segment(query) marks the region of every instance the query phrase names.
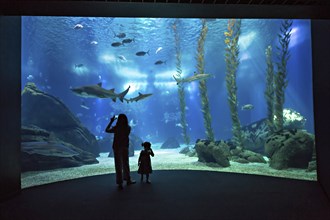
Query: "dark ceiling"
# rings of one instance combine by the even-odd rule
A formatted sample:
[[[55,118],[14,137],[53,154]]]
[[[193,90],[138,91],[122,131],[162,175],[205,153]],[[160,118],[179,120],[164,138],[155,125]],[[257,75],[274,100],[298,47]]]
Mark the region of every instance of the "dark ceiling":
[[[227,18],[231,17],[242,18],[298,18],[302,19],[306,18],[311,19],[330,19],[330,0],[0,0],[0,15],[45,15],[68,16],[110,16],[124,17],[128,16],[141,17],[147,16],[152,17],[191,17],[200,18],[204,17],[213,18]]]
[[[127,2],[156,3],[187,4],[223,4],[256,5],[293,5],[300,6],[304,5],[309,6],[319,6],[330,5],[330,1],[328,0],[87,0],[81,1],[83,0],[71,0],[71,2]],[[45,0],[26,0],[24,2],[48,2]],[[22,2],[24,1],[22,0],[11,0],[11,2]],[[64,2],[68,0],[66,0],[56,0],[56,2]]]
[[[259,5],[329,5],[330,2],[327,0],[109,0],[107,1],[122,2],[145,2],[166,3],[181,3],[200,4],[238,4]],[[102,0],[105,1],[107,0]]]

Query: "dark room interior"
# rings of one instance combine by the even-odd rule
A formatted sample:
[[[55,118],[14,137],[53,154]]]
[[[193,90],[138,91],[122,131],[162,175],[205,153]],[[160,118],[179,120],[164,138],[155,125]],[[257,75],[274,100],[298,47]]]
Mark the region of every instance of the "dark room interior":
[[[330,219],[330,162],[329,127],[330,73],[328,63],[330,59],[330,2],[325,0],[160,0],[62,1],[6,1],[0,2],[0,72],[1,122],[0,169],[0,219],[168,219],[318,219],[323,220]],[[206,171],[178,170],[156,170],[152,175],[152,185],[135,184],[131,186],[124,185],[124,191],[118,191],[115,184],[115,174],[92,176],[22,189],[21,184],[20,138],[21,134],[21,16],[84,16],[107,17],[204,18],[282,18],[311,19],[313,86],[316,155],[317,159],[317,181],[306,181],[264,176]],[[133,173],[133,179],[139,179],[138,174]]]

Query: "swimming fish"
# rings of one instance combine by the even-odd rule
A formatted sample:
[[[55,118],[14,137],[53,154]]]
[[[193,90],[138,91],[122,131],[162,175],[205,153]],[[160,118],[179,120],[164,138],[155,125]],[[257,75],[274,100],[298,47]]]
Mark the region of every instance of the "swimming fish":
[[[71,91],[75,94],[82,97],[87,98],[110,98],[115,102],[116,102],[116,98],[120,99],[121,102],[123,102],[125,96],[128,92],[130,88],[130,86],[124,91],[120,93],[115,93],[113,88],[108,90],[102,87],[102,83],[99,83],[95,85],[91,85],[83,86],[75,88],[71,88]]]
[[[114,33],[114,36],[118,38],[125,38],[126,36],[126,34],[125,33],[121,33],[117,34]]]
[[[83,27],[84,26],[80,24],[76,24],[74,27],[74,29],[82,29]]]
[[[137,121],[136,123],[132,118],[129,123],[129,124],[131,127],[135,127],[137,125]]]
[[[155,54],[156,53],[157,54],[159,52],[164,48],[160,47],[156,50]]]
[[[135,101],[136,102],[140,100],[144,99],[152,95],[151,93],[149,94],[143,94],[139,92],[138,94],[139,95],[133,98],[127,99],[125,98],[123,99],[127,101],[127,103]]]
[[[33,75],[28,75],[27,79],[29,80],[33,80],[34,79]]]
[[[99,44],[98,43],[97,41],[91,41],[90,44],[95,45]]]
[[[124,39],[122,42],[122,44],[129,43],[133,42],[134,41],[134,37],[133,39],[126,38],[128,39]]]
[[[233,30],[228,31],[230,32],[226,32],[223,34],[227,37],[228,37],[232,36],[233,32]]]
[[[149,49],[146,53],[145,51],[140,51],[135,54],[138,56],[143,56],[147,54],[149,55]]]
[[[121,55],[116,56],[121,60],[125,62],[127,62],[127,58],[126,60],[125,56]]]
[[[75,64],[75,68],[80,68],[84,66],[83,64]]]
[[[122,45],[122,43],[120,42],[115,42],[111,44],[111,46],[116,47],[118,47]]]
[[[193,76],[185,78],[176,78],[173,74],[173,77],[176,81],[178,86],[181,82],[182,84],[185,83],[189,83],[193,81],[200,80],[204,80],[212,76],[210,75],[212,74],[196,74],[196,72]]]
[[[244,104],[241,108],[241,110],[251,110],[255,107],[251,104],[246,104],[245,106]]]
[[[166,61],[159,60],[155,62],[155,66],[156,65],[166,64]]]

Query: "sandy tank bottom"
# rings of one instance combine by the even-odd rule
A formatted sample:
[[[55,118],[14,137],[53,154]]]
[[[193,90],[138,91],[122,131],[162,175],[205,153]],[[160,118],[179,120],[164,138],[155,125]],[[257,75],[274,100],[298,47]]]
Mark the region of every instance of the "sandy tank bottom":
[[[269,164],[255,163],[243,164],[231,161],[229,167],[212,167],[198,161],[198,157],[190,157],[179,153],[181,149],[186,146],[176,149],[160,149],[159,145],[153,144],[152,147],[156,156],[151,158],[153,170],[194,170],[211,171],[226,172],[250,174],[262,175],[303,180],[316,181],[317,177],[316,171],[311,172],[307,172],[303,169],[295,169],[291,168],[286,170],[276,170],[269,167]],[[114,159],[108,157],[108,153],[100,153],[100,156],[96,159],[100,162],[98,164],[86,165],[78,167],[57,169],[44,171],[32,171],[21,173],[21,188],[25,188],[61,181],[91,176],[115,173],[114,163]],[[131,172],[136,172],[138,168],[138,163],[139,151],[135,151],[135,156],[129,158]],[[268,157],[264,159],[268,161]]]

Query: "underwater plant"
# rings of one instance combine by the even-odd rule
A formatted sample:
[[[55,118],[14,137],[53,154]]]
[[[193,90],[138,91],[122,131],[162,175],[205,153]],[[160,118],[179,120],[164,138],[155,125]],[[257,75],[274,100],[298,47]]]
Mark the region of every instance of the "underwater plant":
[[[272,58],[272,47],[269,45],[266,49],[265,56],[266,54],[266,63],[267,67],[266,72],[266,89],[264,94],[265,96],[267,107],[267,121],[266,121],[268,128],[270,131],[274,131],[274,89],[275,91],[274,84],[274,68]]]
[[[204,125],[206,129],[206,136],[209,141],[214,141],[214,135],[211,124],[211,116],[210,112],[208,96],[207,95],[207,90],[206,81],[207,80],[203,79],[199,81],[199,89],[201,97],[202,110],[204,121]],[[204,74],[204,45],[208,29],[206,24],[206,20],[202,18],[202,28],[198,42],[197,55],[196,60],[197,58],[197,74]]]
[[[285,90],[288,84],[287,77],[287,63],[290,57],[289,49],[289,45],[291,36],[292,25],[293,21],[289,19],[285,19],[282,23],[280,30],[280,34],[278,34],[280,47],[277,47],[277,50],[279,50],[278,57],[278,62],[276,63],[277,67],[277,73],[275,76],[275,92],[274,115],[274,121],[275,129],[278,131],[283,129],[283,111],[285,99]]]
[[[238,104],[237,97],[237,91],[236,76],[238,67],[240,62],[238,57],[239,53],[239,47],[238,42],[240,34],[241,20],[231,19],[228,22],[227,31],[223,34],[226,36],[225,41],[226,47],[225,51],[226,73],[226,84],[228,96],[227,98],[229,104],[232,122],[233,142],[236,147],[243,148],[243,137],[237,108]]]
[[[185,144],[189,144],[190,143],[190,139],[187,133],[187,128],[186,113],[186,109],[185,94],[184,87],[182,83],[178,83],[178,90],[180,105],[181,118],[180,122],[182,129],[182,135],[184,139]],[[176,72],[175,77],[179,79],[181,79],[182,70],[181,67],[181,52],[179,35],[177,29],[177,19],[173,26],[173,28],[175,39],[176,60]]]

